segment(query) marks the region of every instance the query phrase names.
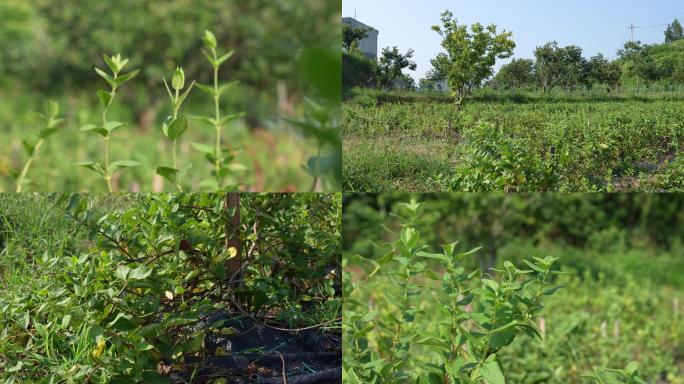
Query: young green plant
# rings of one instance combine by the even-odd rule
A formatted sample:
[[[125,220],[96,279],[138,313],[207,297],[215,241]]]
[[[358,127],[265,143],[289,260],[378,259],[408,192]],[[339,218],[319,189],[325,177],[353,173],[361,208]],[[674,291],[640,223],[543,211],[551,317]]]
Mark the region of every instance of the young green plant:
[[[57,132],[57,128],[64,120],[58,117],[59,113],[59,107],[58,103],[54,101],[50,101],[47,106],[45,113],[38,113],[36,114],[45,124],[43,128],[37,133],[37,141],[27,140],[22,141],[23,148],[28,156],[28,158],[21,171],[16,177],[16,192],[20,194],[24,185],[30,183],[26,176],[38,150],[44,145],[46,138]]]
[[[121,72],[130,60],[128,59],[122,59],[121,54],[115,56],[103,56],[105,62],[111,71],[111,75],[99,68],[95,68],[96,73],[106,81],[110,86],[109,92],[104,90],[97,91],[97,95],[103,107],[101,124],[89,124],[82,127],[80,131],[87,132],[92,132],[100,135],[104,141],[104,163],[100,163],[92,161],[85,161],[76,163],[77,166],[81,166],[89,169],[101,175],[105,181],[109,192],[113,192],[111,180],[112,176],[117,172],[122,169],[138,166],[141,163],[131,160],[123,160],[115,161],[110,163],[110,153],[109,142],[112,132],[119,128],[124,127],[126,123],[115,121],[108,121],[107,114],[110,108],[120,86],[129,81],[139,74],[139,70],[135,70],[121,76]]]
[[[600,367],[595,368],[591,373],[589,373],[582,376],[591,379],[596,383],[601,384],[647,384],[640,376],[638,370],[638,362],[632,361],[627,365],[625,369],[612,369]]]
[[[163,124],[163,132],[166,137],[172,141],[172,167],[158,167],[156,171],[159,175],[164,177],[175,185],[179,191],[182,191],[182,180],[188,170],[193,166],[189,163],[180,168],[178,167],[177,156],[177,143],[180,138],[188,129],[188,121],[186,116],[179,113],[182,104],[186,99],[195,84],[194,80],[185,91],[181,93],[185,87],[185,74],[182,68],[178,66],[172,78],[172,91],[164,77],[163,81],[171,101],[173,112],[172,116],[168,116]]]
[[[285,120],[299,128],[303,133],[307,137],[315,139],[317,143],[317,150],[316,155],[309,158],[306,164],[301,166],[313,179],[312,185],[310,189],[313,192],[319,189],[320,180],[328,180],[333,186],[341,183],[338,175],[341,164],[341,154],[339,150],[341,147],[341,130],[335,119],[332,108],[328,107],[313,100],[307,98],[306,101],[310,111],[304,121]]]
[[[214,34],[208,30],[204,32],[203,40],[205,48],[203,52],[213,68],[213,85],[207,85],[197,84],[198,89],[213,98],[214,116],[196,116],[196,118],[214,127],[215,135],[214,147],[199,143],[192,143],[193,147],[204,154],[209,162],[212,163],[215,180],[204,180],[201,184],[213,190],[220,190],[235,187],[226,184],[226,179],[231,173],[244,170],[244,166],[233,162],[235,157],[230,149],[222,147],[222,131],[224,126],[231,121],[238,119],[245,114],[241,112],[221,117],[220,101],[221,97],[231,86],[236,85],[237,81],[219,85],[219,71],[221,66],[234,55],[233,49],[219,57],[217,50],[217,40]]]
[[[558,259],[551,257],[526,262],[529,269],[519,269],[509,262],[504,262],[504,269],[497,271],[500,276],[498,280],[475,271],[467,271],[465,258],[478,250],[462,253],[455,252],[457,243],[444,245],[439,253],[428,252],[428,245],[414,225],[420,218],[419,211],[421,204],[414,201],[403,206],[409,214],[397,240],[382,247],[382,256],[378,259],[366,259],[357,255],[358,266],[366,266],[366,279],[347,292],[343,328],[343,376],[348,383],[374,382],[397,383],[442,383],[459,384],[468,383],[505,384],[499,352],[511,344],[517,336],[542,337],[535,321],[543,314],[542,298],[559,290],[559,286],[549,288],[552,264]]]

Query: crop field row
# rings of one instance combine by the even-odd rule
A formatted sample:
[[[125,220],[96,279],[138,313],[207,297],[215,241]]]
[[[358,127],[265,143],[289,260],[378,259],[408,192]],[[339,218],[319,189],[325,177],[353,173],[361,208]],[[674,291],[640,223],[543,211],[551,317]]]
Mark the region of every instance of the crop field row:
[[[345,188],[352,191],[392,190],[397,188],[414,191],[438,190],[479,191],[635,191],[679,190],[683,185],[681,160],[678,154],[684,141],[684,108],[681,100],[664,98],[603,100],[590,103],[582,100],[552,100],[548,102],[509,98],[476,100],[466,105],[457,116],[447,97],[406,97],[377,94],[363,94],[350,99],[343,107],[344,164]]]

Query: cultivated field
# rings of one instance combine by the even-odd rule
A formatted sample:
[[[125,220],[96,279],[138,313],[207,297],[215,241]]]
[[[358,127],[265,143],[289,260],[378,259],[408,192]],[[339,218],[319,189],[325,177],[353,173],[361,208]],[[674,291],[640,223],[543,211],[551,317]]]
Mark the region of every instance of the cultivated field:
[[[684,139],[684,96],[675,94],[658,94],[634,96],[584,95],[553,95],[496,93],[492,91],[483,91],[468,100],[460,112],[456,114],[450,97],[439,94],[385,92],[355,89],[351,92],[343,106],[344,176],[345,190],[360,191],[387,191],[396,190],[419,191],[451,190],[462,191],[638,191],[681,190],[684,185],[684,162],[679,155]]]

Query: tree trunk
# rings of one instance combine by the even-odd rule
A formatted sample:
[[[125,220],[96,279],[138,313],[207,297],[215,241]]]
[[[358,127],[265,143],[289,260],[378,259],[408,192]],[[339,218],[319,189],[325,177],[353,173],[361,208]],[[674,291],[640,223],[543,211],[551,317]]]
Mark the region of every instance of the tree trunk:
[[[240,232],[241,223],[240,214],[240,196],[238,192],[226,193],[224,204],[224,211],[226,215],[233,214],[225,224],[225,245],[227,249],[234,247],[237,251],[236,256],[228,260],[226,274],[229,279],[242,267],[242,262]],[[236,286],[235,281],[232,286]]]

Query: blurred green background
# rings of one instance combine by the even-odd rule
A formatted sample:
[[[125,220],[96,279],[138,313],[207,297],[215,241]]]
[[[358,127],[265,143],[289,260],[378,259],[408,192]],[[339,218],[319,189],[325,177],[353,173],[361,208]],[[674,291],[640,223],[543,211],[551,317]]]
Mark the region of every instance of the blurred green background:
[[[234,49],[236,54],[221,68],[221,82],[240,81],[225,95],[221,110],[224,115],[245,111],[245,117],[224,129],[224,144],[235,150],[236,160],[247,168],[235,175],[243,190],[293,191],[310,189],[311,177],[301,167],[317,150],[316,142],[282,119],[303,120],[307,112],[306,97],[330,102],[329,88],[341,83],[340,28],[341,3],[336,0],[122,0],[113,2],[33,0],[3,0],[0,5],[0,99],[0,190],[13,190],[10,170],[16,170],[26,158],[20,143],[40,130],[40,121],[29,112],[41,109],[48,98],[57,100],[67,121],[38,154],[28,177],[36,184],[24,189],[42,191],[103,191],[105,187],[94,173],[73,167],[74,162],[101,157],[102,147],[100,137],[79,132],[81,125],[98,121],[101,110],[95,91],[108,88],[94,71],[94,67],[106,68],[101,55],[120,53],[131,60],[125,71],[141,68],[141,75],[122,87],[110,114],[111,119],[129,123],[129,127],[113,134],[111,141],[112,159],[137,159],[143,166],[121,173],[121,180],[114,180],[121,190],[159,191],[172,189],[155,176],[155,167],[170,163],[170,144],[161,131],[161,122],[171,112],[161,76],[170,79],[176,66],[183,66],[188,80],[206,84],[212,81],[213,70],[202,53],[202,34],[206,28],[216,33],[219,53]],[[190,148],[189,142],[211,143],[213,130],[199,122],[193,122],[187,135],[180,140],[179,158],[194,163],[187,180],[188,188],[194,190],[197,182],[208,177],[210,170],[202,154]],[[190,115],[213,115],[213,101],[195,88],[183,108]],[[334,181],[317,187],[321,189],[337,189]],[[324,57],[310,52],[324,52]]]

